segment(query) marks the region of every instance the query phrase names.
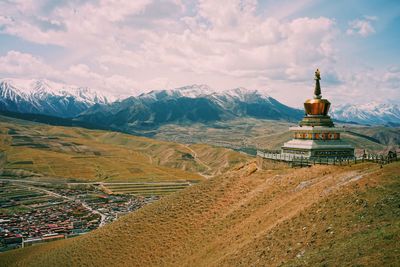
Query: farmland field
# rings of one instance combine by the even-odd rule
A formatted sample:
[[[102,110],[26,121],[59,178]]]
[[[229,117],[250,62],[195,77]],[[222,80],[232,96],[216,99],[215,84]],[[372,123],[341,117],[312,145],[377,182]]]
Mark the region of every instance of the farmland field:
[[[189,182],[171,182],[167,183],[141,183],[119,184],[117,183],[105,184],[102,185],[109,190],[114,194],[129,194],[137,196],[160,196],[167,195],[186,188],[192,184]]]

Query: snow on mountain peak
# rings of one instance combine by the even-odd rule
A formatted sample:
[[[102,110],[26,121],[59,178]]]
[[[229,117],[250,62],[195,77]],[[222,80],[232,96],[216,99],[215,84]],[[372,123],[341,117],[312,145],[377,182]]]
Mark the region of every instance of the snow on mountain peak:
[[[389,122],[396,123],[400,123],[400,106],[397,104],[384,103],[374,102],[362,104],[357,105],[349,104],[345,104],[334,106],[332,107],[331,114],[333,118],[344,121],[350,121],[365,124],[385,124]]]
[[[186,86],[173,89],[155,90],[139,95],[139,98],[146,99],[158,99],[167,97],[168,98],[185,97],[189,98],[208,97],[224,97],[233,98],[241,101],[245,101],[254,100],[258,98],[267,99],[267,100],[271,97],[264,92],[256,90],[250,90],[243,87],[233,88],[235,89],[220,90],[214,89],[207,85],[203,84],[198,85],[194,84],[192,85]]]
[[[3,91],[6,88],[12,89],[14,93],[18,95],[22,98],[28,101],[33,101],[39,99],[43,99],[50,96],[67,97],[74,97],[77,101],[84,102],[91,105],[97,103],[109,103],[109,98],[102,94],[97,93],[86,87],[81,87],[69,85],[64,84],[51,81],[44,79],[12,79],[8,78],[6,79],[0,79],[0,86]]]
[[[216,90],[210,89],[212,88],[207,85],[203,84],[199,85],[195,84],[194,85],[186,86],[174,89],[174,90],[171,91],[175,91],[179,92],[181,96],[191,98],[195,98],[212,94]]]
[[[237,87],[239,88],[230,89],[222,91],[219,95],[224,95],[232,97],[238,99],[242,101],[247,101],[256,100],[257,98],[268,99],[270,98],[270,96],[264,92],[262,92],[258,90],[250,90],[243,87]]]
[[[73,117],[95,104],[105,104],[109,103],[109,98],[90,89],[85,87],[72,86],[43,79],[0,79],[0,110],[4,110],[22,113],[33,113],[44,114],[53,116],[68,117]]]

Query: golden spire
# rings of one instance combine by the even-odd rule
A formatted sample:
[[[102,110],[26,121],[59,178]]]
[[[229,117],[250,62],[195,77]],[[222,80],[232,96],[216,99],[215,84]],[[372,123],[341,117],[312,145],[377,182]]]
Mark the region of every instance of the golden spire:
[[[321,93],[320,80],[321,79],[319,70],[318,68],[315,72],[315,84],[314,95],[313,99],[308,99],[304,104],[305,109],[307,116],[327,116],[330,107],[330,103],[327,99],[322,99]],[[329,125],[333,125],[333,123],[332,123],[329,118]]]
[[[321,81],[320,72],[318,68],[315,72],[315,78],[314,78],[316,82],[315,86],[314,95],[314,99],[320,99],[322,98],[321,94],[320,79]]]

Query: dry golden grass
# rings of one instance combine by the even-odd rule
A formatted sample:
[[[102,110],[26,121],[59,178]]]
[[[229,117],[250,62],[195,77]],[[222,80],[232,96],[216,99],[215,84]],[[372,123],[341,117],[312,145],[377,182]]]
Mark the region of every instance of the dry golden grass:
[[[300,169],[290,169],[280,166],[273,169],[259,169],[261,164],[251,163],[162,199],[122,218],[113,223],[81,237],[8,252],[0,256],[0,265],[7,266],[271,266],[286,265],[290,266],[373,265],[399,265],[399,223],[400,162],[380,167],[373,164],[363,164],[342,167],[334,166],[318,166]]]
[[[237,163],[242,163],[248,160],[248,156],[226,149],[207,146],[201,146],[201,152],[209,150],[208,153],[196,155],[196,148],[175,143],[159,141],[120,133],[70,127],[50,126],[15,120],[11,121],[0,118],[0,149],[6,153],[7,157],[6,169],[23,169],[47,176],[85,181],[104,181],[108,182],[121,181],[130,181],[147,182],[189,180],[203,180],[205,176],[223,172]],[[208,162],[206,166],[203,162]]]
[[[253,119],[251,118],[242,118],[242,119],[223,121],[207,125],[199,124],[181,125],[169,124],[162,126],[155,131],[155,137],[164,140],[169,140],[182,143],[204,143],[221,146],[238,148],[279,149],[283,144],[292,138],[292,133],[289,132],[289,127],[297,125],[297,123],[290,123],[282,121]],[[399,145],[399,132],[398,128],[385,127],[381,126],[359,126],[350,124],[345,127],[349,131],[361,134],[357,135],[348,132],[343,134],[343,138],[355,146],[357,152],[363,152],[364,148],[368,153],[384,152],[388,149],[393,149],[394,146]],[[338,128],[343,125],[337,124]]]

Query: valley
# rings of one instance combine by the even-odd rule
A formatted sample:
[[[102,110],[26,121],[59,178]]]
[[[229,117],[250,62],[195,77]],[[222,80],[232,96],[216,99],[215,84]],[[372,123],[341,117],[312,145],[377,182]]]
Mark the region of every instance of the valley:
[[[207,145],[187,145],[156,140],[114,132],[94,130],[79,128],[52,126],[14,119],[6,117],[0,117],[0,148],[2,152],[3,176],[29,177],[33,180],[64,182],[151,182],[199,181],[203,180],[204,176],[222,173],[236,164],[244,162],[248,159],[245,155],[223,148],[212,147]]]
[[[0,187],[0,267],[306,267],[311,266],[400,267],[400,1],[354,1],[170,0],[96,0],[54,1],[0,0]]]
[[[149,135],[157,139],[183,143],[203,143],[216,146],[229,148],[255,155],[256,149],[279,150],[282,145],[292,137],[289,128],[297,124],[284,121],[267,120],[247,118],[206,124],[194,123],[196,124],[166,124],[153,131],[142,131],[141,134]],[[346,132],[342,135],[348,142],[355,146],[357,155],[362,155],[364,152],[369,153],[386,153],[390,150],[395,150],[399,148],[400,140],[400,128],[379,126],[366,126],[351,124],[344,124],[336,123],[342,127],[346,127]]]
[[[53,126],[1,116],[0,121],[0,194],[2,198],[0,205],[0,251],[81,235],[112,222],[121,216],[165,196],[184,189],[215,175],[223,173],[235,166],[248,161],[250,157],[228,149],[213,147],[206,145],[189,145],[161,141],[114,132],[70,127]]]
[[[119,245],[103,239],[110,235],[122,240],[128,233],[118,225],[132,216],[138,216],[145,226],[133,222],[125,223],[126,228],[136,233],[138,243],[155,248],[161,244],[149,242],[147,238],[154,239],[153,230],[169,248],[163,253],[157,254],[156,261],[147,261],[148,255],[136,247],[129,246],[138,256],[138,262],[146,262],[150,265],[174,266],[177,262],[170,255],[181,255],[180,266],[230,266],[235,257],[242,266],[297,264],[305,255],[304,243],[312,249],[307,256],[313,260],[312,250],[326,245],[314,244],[313,235],[309,241],[299,242],[293,247],[290,235],[282,234],[288,244],[287,257],[282,257],[282,246],[267,251],[272,258],[264,259],[265,251],[257,255],[238,253],[243,249],[258,251],[251,243],[266,242],[264,237],[276,232],[294,231],[286,228],[281,223],[294,220],[304,212],[306,217],[301,219],[308,223],[313,220],[308,210],[320,200],[310,197],[317,194],[331,199],[331,194],[368,175],[374,175],[379,171],[378,164],[368,163],[338,167],[326,166],[313,166],[309,174],[301,169],[290,168],[287,164],[269,162],[253,156],[257,149],[276,150],[292,136],[287,129],[295,124],[283,121],[246,118],[209,123],[172,123],[138,132],[144,136],[152,136],[152,139],[111,131],[49,125],[4,116],[0,116],[0,185],[0,192],[4,200],[0,203],[1,251],[6,251],[23,246],[28,248],[23,249],[23,262],[15,262],[8,257],[15,252],[6,252],[0,259],[8,264],[26,265],[27,261],[34,266],[63,265],[59,260],[69,253],[69,245],[56,251],[50,263],[40,257],[41,248],[47,246],[53,250],[59,244],[71,244],[73,252],[76,244],[90,250],[89,245],[79,245],[86,240],[101,233],[96,239],[119,248]],[[347,130],[343,137],[356,147],[356,153],[385,153],[389,150],[398,148],[399,132],[394,128],[379,126],[374,127],[345,124]],[[73,262],[65,261],[67,265],[85,265],[87,259],[80,254],[74,254]],[[398,162],[385,166],[385,177],[396,173]],[[301,198],[305,206],[290,208],[291,202]],[[170,240],[164,238],[171,237],[167,225],[174,231],[176,239]],[[202,223],[194,227],[195,221],[206,221],[212,226],[206,226]],[[297,193],[315,185],[313,192],[304,191],[305,195]],[[258,204],[272,217],[264,217]],[[184,247],[178,251],[170,249],[176,245]],[[158,217],[147,214],[147,208]],[[114,256],[120,253],[108,248]],[[30,251],[35,255],[33,261],[29,256]],[[237,242],[241,243],[240,248],[234,249]],[[154,211],[158,205],[163,212]],[[100,248],[96,253],[107,253]],[[207,256],[211,256],[210,260],[202,261]],[[31,224],[25,224],[23,220],[29,220]],[[231,227],[233,232],[223,230]],[[102,258],[100,265],[108,260]],[[174,207],[178,207],[183,212],[178,212]],[[209,201],[216,201],[213,207]],[[123,261],[116,265],[126,265]],[[219,253],[216,247],[223,248]],[[347,232],[340,227],[340,232]],[[244,219],[240,224],[238,218]],[[275,258],[274,253],[281,256]]]

